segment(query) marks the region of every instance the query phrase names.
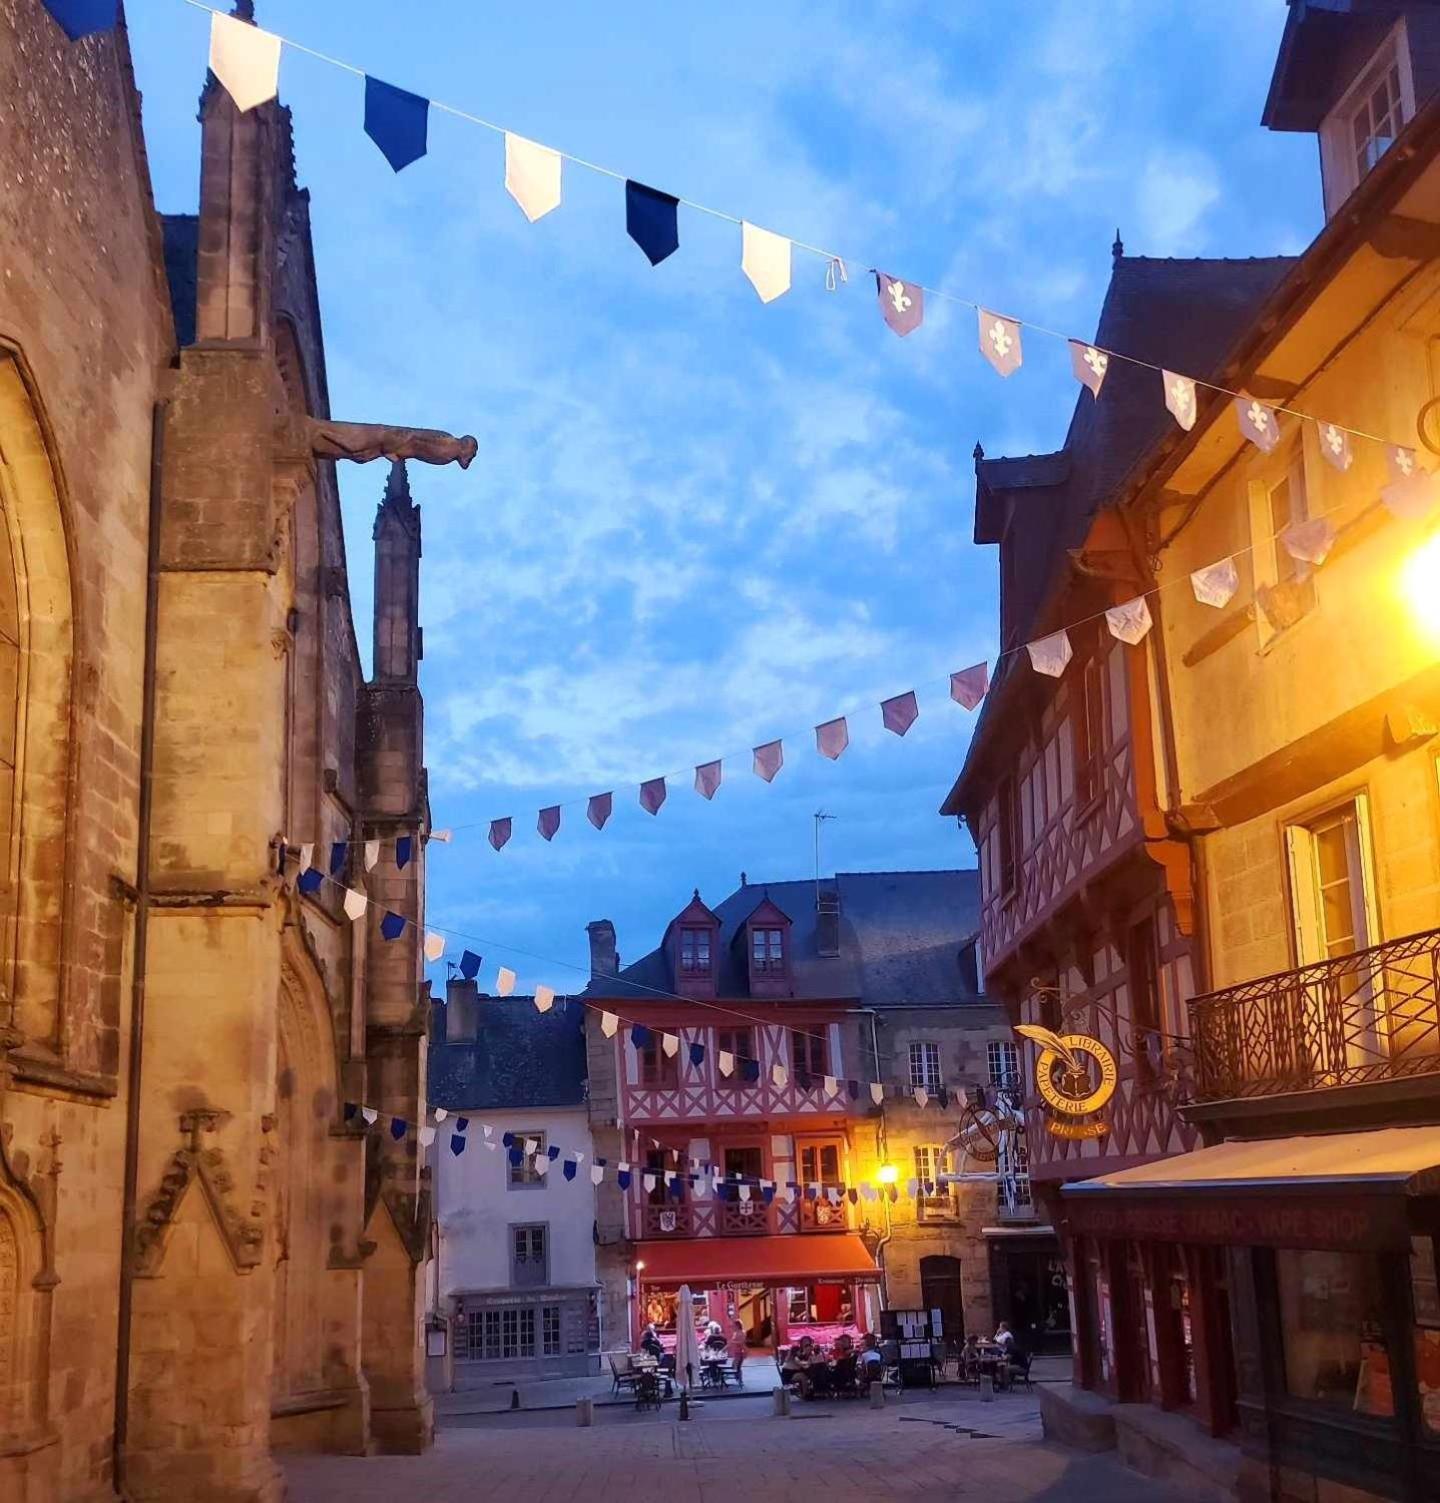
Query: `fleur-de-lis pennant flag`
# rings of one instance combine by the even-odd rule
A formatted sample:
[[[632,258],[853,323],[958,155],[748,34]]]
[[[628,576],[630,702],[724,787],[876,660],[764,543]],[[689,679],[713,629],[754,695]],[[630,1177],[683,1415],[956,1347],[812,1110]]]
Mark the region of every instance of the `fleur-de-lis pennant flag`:
[[[282,39],[247,22],[216,12],[212,14],[209,60],[210,68],[242,113],[276,97]]]
[[[1108,369],[1109,357],[1108,353],[1081,341],[1068,340],[1072,369],[1076,378],[1098,398]]]
[[[426,154],[429,100],[367,75],[365,81],[364,129],[386,157],[393,170],[397,172]]]
[[[973,711],[980,703],[988,691],[988,664],[982,662],[962,671],[951,674],[951,698],[967,710]]]
[[[554,835],[558,832],[561,822],[561,810],[559,805],[544,808],[540,811],[537,820],[537,831],[547,842],[553,840]]]
[[[496,985],[496,992],[499,997],[506,997],[512,995],[517,981],[516,973],[509,968],[501,967],[497,970]]]
[[[1027,644],[1027,650],[1034,670],[1044,675],[1057,678],[1062,675],[1072,656],[1072,648],[1066,631],[1062,630]]]
[[[1187,376],[1161,370],[1166,406],[1180,427],[1187,432],[1193,429],[1197,415],[1196,383]]]
[[[678,199],[671,195],[627,179],[625,187],[627,232],[646,255],[652,266],[658,265],[678,249]]]
[[[1021,329],[1018,322],[984,309],[978,310],[979,346],[982,353],[998,374],[1006,378],[1022,365]]]
[[[46,8],[65,33],[67,40],[72,42],[96,32],[113,29],[117,21],[118,0],[44,0]]]
[[[886,323],[897,335],[904,336],[914,331],[923,322],[924,296],[922,288],[877,271],[876,276],[879,306]]]
[[[554,150],[514,134],[505,132],[505,188],[532,224],[555,208],[561,203],[562,158]]]
[[[783,744],[778,740],[753,748],[753,771],[767,783],[772,781],[783,765]]]
[[[1141,596],[1130,601],[1106,610],[1105,615],[1108,628],[1114,638],[1129,645],[1136,645],[1147,635],[1152,626],[1152,619],[1146,598]]]
[[[1272,451],[1279,439],[1279,423],[1274,409],[1249,396],[1242,394],[1233,400],[1241,434],[1265,453]]]
[[[1388,510],[1399,519],[1417,520],[1428,514],[1436,498],[1434,477],[1419,464],[1415,449],[1390,444],[1386,449],[1389,482],[1382,491],[1382,499]]]
[[[652,815],[656,815],[667,797],[666,782],[662,776],[647,781],[640,786],[639,801],[642,808]]]
[[[1222,608],[1228,604],[1239,588],[1239,577],[1234,558],[1226,558],[1214,564],[1192,572],[1190,577],[1195,598],[1200,603],[1216,608]]]
[[[361,1116],[367,1125],[374,1125],[378,1118],[378,1110],[372,1107],[365,1106],[361,1108]]]
[[[491,821],[488,836],[489,842],[496,851],[501,850],[510,840],[512,832],[512,820],[509,816],[501,819],[495,819]]]
[[[718,759],[695,767],[695,791],[708,800],[713,798],[722,781],[722,763]]]
[[[591,796],[588,803],[587,814],[590,823],[598,830],[602,830],[611,816],[613,805],[613,795],[609,792]]]
[[[898,736],[903,737],[918,717],[919,711],[916,693],[912,690],[883,701],[881,705],[883,726]]]
[[[792,265],[792,247],[789,239],[742,220],[742,269],[763,303],[769,303],[788,291],[791,285]]]
[[[1280,541],[1290,556],[1298,562],[1318,567],[1324,563],[1336,540],[1336,530],[1328,518],[1318,517],[1301,522],[1293,523],[1282,531],[1279,536]]]
[[[1332,423],[1322,422],[1318,424],[1321,454],[1333,467],[1342,472],[1348,471],[1353,461],[1349,431]]]
[[[820,754],[831,760],[837,760],[848,745],[848,729],[845,717],[841,716],[815,727],[817,749]]]

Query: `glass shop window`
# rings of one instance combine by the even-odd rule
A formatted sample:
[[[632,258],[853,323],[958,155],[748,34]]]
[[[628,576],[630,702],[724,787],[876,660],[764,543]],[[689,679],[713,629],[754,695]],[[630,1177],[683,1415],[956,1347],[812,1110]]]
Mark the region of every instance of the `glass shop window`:
[[[1410,1272],[1414,1326],[1414,1358],[1419,1408],[1426,1433],[1440,1436],[1440,1285],[1437,1281],[1436,1242],[1431,1236],[1413,1236],[1411,1244]]]
[[[1280,1249],[1274,1253],[1281,1321],[1285,1389],[1290,1395],[1373,1417],[1391,1418],[1396,1414],[1390,1363],[1383,1330],[1383,1294],[1377,1261],[1373,1256],[1304,1249]]]

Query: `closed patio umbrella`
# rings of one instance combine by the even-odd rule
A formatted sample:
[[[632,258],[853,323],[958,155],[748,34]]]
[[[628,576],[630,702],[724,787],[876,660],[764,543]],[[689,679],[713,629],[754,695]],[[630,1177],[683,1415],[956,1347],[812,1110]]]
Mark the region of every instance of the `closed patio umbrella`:
[[[680,1285],[677,1298],[676,1341],[676,1379],[687,1391],[694,1386],[701,1370],[699,1343],[696,1332],[691,1292],[688,1285]]]

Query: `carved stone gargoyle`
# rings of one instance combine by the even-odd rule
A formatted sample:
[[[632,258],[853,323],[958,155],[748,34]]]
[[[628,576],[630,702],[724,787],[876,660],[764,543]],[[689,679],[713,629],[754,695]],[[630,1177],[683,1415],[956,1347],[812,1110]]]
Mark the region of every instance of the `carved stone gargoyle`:
[[[457,463],[463,469],[468,468],[478,452],[478,441],[469,434],[458,438],[441,430],[345,422],[309,417],[306,421],[311,451],[318,458],[365,463],[382,457],[393,461],[411,459],[438,465]]]

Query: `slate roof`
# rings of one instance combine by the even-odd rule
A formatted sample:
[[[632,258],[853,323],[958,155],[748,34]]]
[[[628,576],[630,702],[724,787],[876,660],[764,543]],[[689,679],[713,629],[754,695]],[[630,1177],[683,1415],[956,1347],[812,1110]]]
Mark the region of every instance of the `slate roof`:
[[[979,878],[976,870],[840,873],[819,883],[821,892],[839,897],[839,955],[819,954],[815,881],[748,882],[712,908],[721,923],[717,955],[716,996],[739,998],[750,994],[743,942],[745,921],[767,898],[788,917],[793,1000],[831,1000],[878,1007],[948,1005],[976,998],[973,983],[962,966],[960,952],[973,941],[979,927]],[[674,985],[670,955],[663,938],[660,946],[612,977],[593,978],[584,995],[590,998],[666,1000]]]
[[[191,214],[162,215],[162,230],[165,267],[178,345],[182,348],[194,344],[197,312],[198,244],[198,216]]]
[[[1055,454],[976,459],[975,542],[1002,542],[1003,573],[1011,592],[1004,601],[1003,648],[1014,648],[1065,623],[1047,616],[1069,580],[1069,553],[1083,544],[1093,519],[1151,447],[1175,425],[1165,405],[1158,370],[1112,358],[1098,402],[1086,388],[1080,388],[1063,449]],[[1202,378],[1217,372],[1262,305],[1295,263],[1292,257],[1241,259],[1161,259],[1117,255],[1094,343],[1180,373]],[[1013,652],[1000,660],[992,690],[984,705],[957,789],[965,782],[995,718],[1004,683],[1023,663],[1023,654]],[[953,813],[955,792],[944,807]]]
[[[584,1036],[584,1007],[577,1001],[558,1000],[550,1013],[537,1013],[531,997],[479,997],[475,1040],[455,1043],[432,1040],[429,1050],[428,1100],[432,1105],[455,1111],[578,1106],[585,1102],[587,1075]]]

